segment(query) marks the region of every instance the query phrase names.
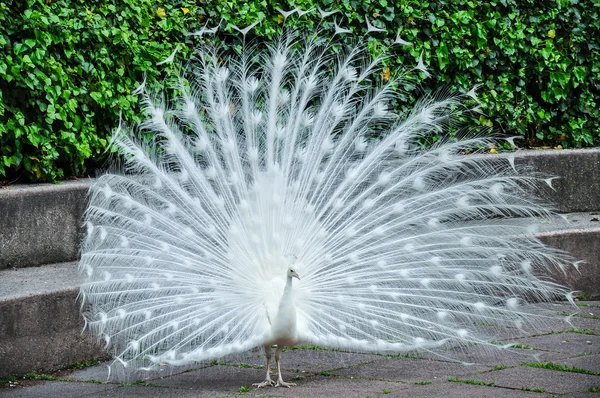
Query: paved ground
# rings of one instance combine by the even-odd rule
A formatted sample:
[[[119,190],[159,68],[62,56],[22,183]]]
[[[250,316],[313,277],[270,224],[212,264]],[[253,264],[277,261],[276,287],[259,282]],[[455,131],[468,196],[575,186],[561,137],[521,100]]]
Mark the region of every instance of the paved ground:
[[[284,379],[298,383],[293,389],[267,388],[258,390],[248,387],[264,378],[263,357],[260,352],[250,352],[197,368],[170,369],[166,367],[151,374],[134,374],[122,379],[107,381],[107,368],[104,364],[62,371],[53,375],[29,374],[26,379],[0,382],[0,397],[184,397],[219,397],[237,395],[279,397],[441,397],[447,398],[458,397],[600,397],[600,301],[579,302],[579,313],[572,318],[572,326],[559,321],[541,334],[526,334],[516,340],[521,344],[516,349],[491,355],[479,347],[443,351],[444,355],[467,362],[477,361],[477,365],[466,365],[449,361],[432,353],[418,352],[396,356],[330,351],[309,347],[286,351],[283,355]],[[566,311],[573,312],[570,306],[556,304],[557,314]],[[509,338],[514,331],[507,331],[503,337]]]

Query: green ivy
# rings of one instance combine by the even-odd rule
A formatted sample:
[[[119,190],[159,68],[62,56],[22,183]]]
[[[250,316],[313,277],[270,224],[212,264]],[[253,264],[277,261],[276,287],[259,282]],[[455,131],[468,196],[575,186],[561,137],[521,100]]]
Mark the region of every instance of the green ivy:
[[[589,146],[600,143],[600,0],[528,0],[470,1],[358,0],[221,1],[191,0],[187,1],[111,0],[86,2],[75,0],[0,0],[0,175],[4,180],[53,181],[85,174],[102,162],[110,134],[118,124],[120,116],[131,125],[141,120],[138,98],[132,93],[146,76],[148,88],[158,90],[164,81],[176,76],[202,38],[185,34],[205,27],[221,26],[218,39],[233,50],[239,49],[226,33],[235,33],[233,26],[244,27],[256,21],[262,21],[250,34],[259,38],[273,38],[281,29],[282,17],[275,8],[314,10],[303,17],[291,16],[284,25],[332,31],[334,20],[355,32],[342,38],[347,41],[366,40],[371,54],[391,53],[384,66],[394,73],[415,65],[421,54],[431,73],[431,78],[421,80],[413,93],[432,92],[441,85],[453,90],[467,91],[477,84],[482,114],[471,122],[508,135],[523,135],[526,145],[561,145],[565,147]],[[373,25],[386,31],[366,36],[365,14]],[[316,6],[326,11],[337,9],[339,13],[321,22]],[[178,62],[156,66],[176,49]],[[392,45],[398,33],[413,46]],[[400,112],[410,109],[412,101],[394,104]]]

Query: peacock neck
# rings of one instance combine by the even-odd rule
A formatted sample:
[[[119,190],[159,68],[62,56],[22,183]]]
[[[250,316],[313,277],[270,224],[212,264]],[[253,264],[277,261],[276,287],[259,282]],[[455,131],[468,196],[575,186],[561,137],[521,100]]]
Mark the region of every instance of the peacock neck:
[[[291,295],[292,287],[292,278],[291,276],[287,276],[286,284],[284,290],[284,296],[287,295]]]
[[[291,302],[293,299],[292,276],[288,276],[286,282],[284,290],[282,297],[282,303],[285,302]]]

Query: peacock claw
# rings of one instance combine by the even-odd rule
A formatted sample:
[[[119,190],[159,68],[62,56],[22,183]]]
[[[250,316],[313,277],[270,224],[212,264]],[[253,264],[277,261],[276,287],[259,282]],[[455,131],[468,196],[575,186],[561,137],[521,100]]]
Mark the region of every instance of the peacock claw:
[[[260,383],[253,383],[252,386],[256,388],[262,388],[268,386],[274,386],[275,384],[275,382],[271,379],[269,378]]]
[[[295,386],[298,384],[294,383],[289,383],[282,381],[284,380],[279,380],[275,385],[274,387],[284,387],[291,388],[291,386]]]

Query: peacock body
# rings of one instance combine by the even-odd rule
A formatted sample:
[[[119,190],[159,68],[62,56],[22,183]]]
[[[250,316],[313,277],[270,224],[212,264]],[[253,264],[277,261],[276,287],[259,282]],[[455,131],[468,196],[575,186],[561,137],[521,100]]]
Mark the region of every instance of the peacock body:
[[[143,93],[148,119],[140,127],[155,134],[150,144],[121,128],[113,140],[126,161],[123,172],[102,175],[91,189],[80,268],[86,279],[81,289],[87,325],[113,349],[117,362],[134,367],[165,363],[176,365],[209,360],[263,346],[270,362],[270,345],[277,344],[277,364],[283,346],[302,343],[359,351],[400,351],[435,348],[445,344],[481,344],[494,347],[473,325],[481,321],[499,326],[534,327],[547,317],[522,305],[525,298],[546,302],[566,293],[563,288],[534,276],[542,269],[566,266],[566,256],[540,243],[529,224],[515,223],[513,217],[527,218],[547,212],[529,193],[544,177],[521,172],[509,158],[462,152],[485,146],[490,140],[479,136],[443,141],[424,151],[417,140],[451,125],[456,112],[467,110],[468,95],[426,96],[406,115],[397,115],[389,106],[406,76],[398,76],[374,90],[381,59],[366,62],[361,45],[342,52],[331,51],[336,41],[290,33],[262,49],[246,45],[237,59],[220,58],[218,49],[203,47],[181,81],[172,109]],[[260,386],[275,384],[268,378]]]

